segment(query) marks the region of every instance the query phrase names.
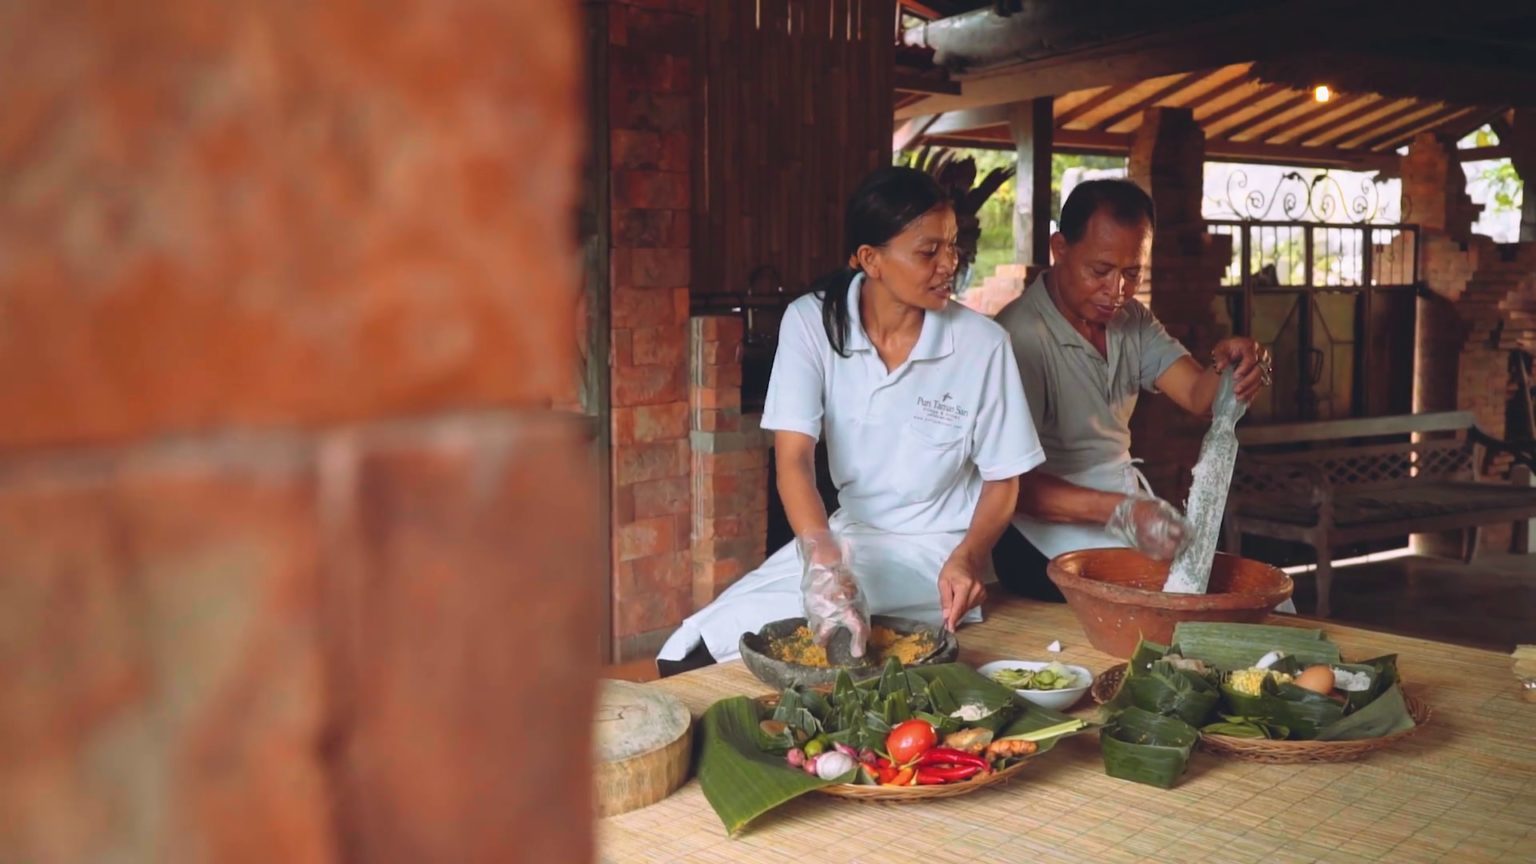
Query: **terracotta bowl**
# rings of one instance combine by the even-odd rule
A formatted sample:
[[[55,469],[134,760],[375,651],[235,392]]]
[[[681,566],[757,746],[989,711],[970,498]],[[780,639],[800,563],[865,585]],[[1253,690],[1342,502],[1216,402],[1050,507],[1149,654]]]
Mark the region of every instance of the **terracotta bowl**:
[[[1276,605],[1290,597],[1294,586],[1290,577],[1269,564],[1220,553],[1215,556],[1208,594],[1198,595],[1167,593],[1160,590],[1169,572],[1169,562],[1157,562],[1130,548],[1081,550],[1056,557],[1047,565],[1047,574],[1064,595],[1094,648],[1120,658],[1129,658],[1141,638],[1164,644],[1171,642],[1174,626],[1181,621],[1218,621],[1255,623],[1264,620]]]

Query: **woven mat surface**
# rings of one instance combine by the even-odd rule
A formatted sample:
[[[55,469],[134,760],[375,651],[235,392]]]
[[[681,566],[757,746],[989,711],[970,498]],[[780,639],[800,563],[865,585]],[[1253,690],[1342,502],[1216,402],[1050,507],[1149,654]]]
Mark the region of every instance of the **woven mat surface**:
[[[1279,615],[1274,621],[1321,626],[1351,660],[1395,653],[1408,687],[1434,709],[1431,724],[1400,744],[1352,763],[1325,765],[1260,765],[1227,760],[1197,751],[1177,788],[1164,790],[1105,777],[1094,734],[1068,739],[1007,785],[956,798],[915,805],[880,805],[809,794],[761,818],[731,840],[692,779],[662,803],[598,822],[600,862],[926,862],[1316,862],[1536,862],[1536,705],[1520,700],[1506,655]],[[962,661],[975,665],[995,659],[1046,659],[1045,645],[1058,638],[1064,644],[1060,660],[1100,671],[1120,661],[1091,649],[1067,606],[1009,599],[988,606],[986,622],[961,629]],[[697,671],[652,684],[680,697],[697,718],[715,699],[772,692],[736,662]],[[1092,713],[1087,696],[1074,713]]]

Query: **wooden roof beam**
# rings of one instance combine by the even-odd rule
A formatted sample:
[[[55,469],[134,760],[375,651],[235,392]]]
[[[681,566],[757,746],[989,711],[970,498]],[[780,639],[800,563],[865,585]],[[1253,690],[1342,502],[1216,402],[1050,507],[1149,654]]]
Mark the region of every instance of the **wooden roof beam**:
[[[1068,124],[1093,111],[1134,88],[1135,84],[1129,85],[1112,85],[1061,114],[1055,120],[1056,128],[1063,128]]]
[[[1245,120],[1227,127],[1219,133],[1209,132],[1210,136],[1234,141],[1245,135],[1250,137],[1259,130],[1266,128],[1285,115],[1310,104],[1319,105],[1311,93],[1297,93],[1266,110]]]
[[[1292,125],[1267,139],[1270,144],[1287,144],[1303,134],[1329,122],[1342,120],[1369,109],[1372,104],[1380,101],[1380,97],[1372,93],[1353,93],[1340,96],[1325,104],[1326,110],[1313,115],[1303,122]]]
[[[1097,124],[1098,129],[1109,130],[1128,119],[1141,114],[1146,108],[1153,107],[1159,102],[1190,86],[1205,77],[1207,73],[1195,72],[1180,76],[1173,81],[1139,100],[1135,104],[1119,110]]]
[[[1244,75],[1239,75],[1214,87],[1195,98],[1191,103],[1181,106],[1189,109],[1193,112],[1198,112],[1204,107],[1216,102],[1238,89],[1247,86],[1253,86],[1258,82]]]
[[[1399,147],[1409,143],[1416,134],[1438,128],[1455,142],[1476,129],[1498,117],[1508,110],[1507,105],[1494,108],[1471,108],[1465,117],[1452,116],[1441,120],[1433,126],[1415,129],[1410,132],[1400,132],[1372,149],[1380,151],[1394,151]],[[1467,150],[1459,150],[1458,154],[1468,154],[1474,149],[1493,151],[1500,151],[1500,146],[1491,148],[1471,148]],[[1492,159],[1509,155],[1507,150],[1493,155],[1484,155],[1479,158]],[[1472,157],[1460,155],[1461,161],[1474,161]]]
[[[1382,150],[1386,144],[1394,141],[1411,138],[1420,131],[1429,130],[1476,110],[1476,106],[1456,105],[1448,106],[1438,102],[1428,104],[1421,110],[1404,115],[1391,123],[1339,141],[1339,146],[1370,150]]]
[[[1384,100],[1369,110],[1353,116],[1348,120],[1330,125],[1300,142],[1305,146],[1324,146],[1363,126],[1413,110],[1418,104],[1417,100],[1410,98]]]
[[[898,68],[893,72],[893,89],[898,92],[929,94],[959,94],[962,86],[957,82],[944,78],[937,78],[919,74],[908,69]]]
[[[1208,130],[1213,126],[1244,111],[1252,109],[1256,104],[1261,103],[1289,89],[1283,85],[1265,85],[1250,98],[1242,100],[1218,110],[1203,118],[1197,116],[1196,120],[1203,128]]]
[[[1325,147],[1278,146],[1217,140],[1207,142],[1207,161],[1243,162],[1287,166],[1345,168],[1364,171],[1395,169],[1400,158],[1394,153],[1368,153]],[[1134,136],[1127,134],[1056,129],[1052,148],[1057,152],[1088,153],[1126,156]],[[943,135],[923,136],[924,144],[1004,150],[1015,149],[1010,132],[1006,127],[987,127]]]

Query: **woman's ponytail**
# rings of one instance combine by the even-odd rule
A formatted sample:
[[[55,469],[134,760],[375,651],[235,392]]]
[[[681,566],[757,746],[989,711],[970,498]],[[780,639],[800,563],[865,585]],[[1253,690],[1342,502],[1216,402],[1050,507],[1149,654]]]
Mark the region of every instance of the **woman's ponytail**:
[[[846,346],[851,319],[849,307],[850,288],[857,271],[848,266],[819,277],[811,286],[811,291],[822,300],[822,317],[825,331],[831,347],[836,354],[843,357],[849,356]]]

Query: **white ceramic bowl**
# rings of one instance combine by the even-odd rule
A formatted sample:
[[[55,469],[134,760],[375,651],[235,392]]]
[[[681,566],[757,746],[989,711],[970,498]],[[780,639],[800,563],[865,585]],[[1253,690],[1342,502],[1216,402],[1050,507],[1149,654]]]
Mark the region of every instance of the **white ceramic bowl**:
[[[1035,671],[1045,668],[1055,662],[1069,670],[1076,676],[1076,687],[1056,690],[1037,690],[1015,689],[1017,694],[1027,700],[1048,709],[1061,711],[1071,707],[1086,693],[1093,681],[1093,673],[1085,667],[1052,661],[998,660],[978,666],[978,672],[990,679],[993,673],[1005,669],[1023,669]]]

